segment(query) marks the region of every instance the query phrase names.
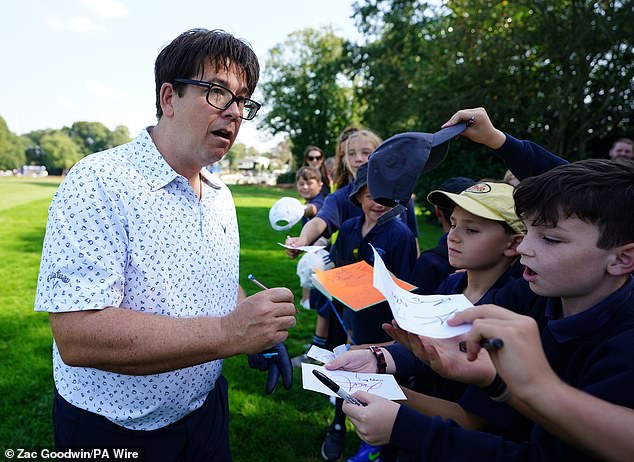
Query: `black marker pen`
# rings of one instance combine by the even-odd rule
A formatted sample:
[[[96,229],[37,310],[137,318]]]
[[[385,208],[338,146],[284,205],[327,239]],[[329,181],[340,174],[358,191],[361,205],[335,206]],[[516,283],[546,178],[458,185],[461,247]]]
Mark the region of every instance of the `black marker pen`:
[[[353,397],[347,392],[341,388],[338,384],[333,381],[319,370],[313,369],[312,372],[324,385],[334,392],[339,396],[349,403],[354,404],[360,406],[365,406],[366,404],[359,401]]]
[[[503,339],[498,338],[492,338],[488,339],[483,339],[479,342],[481,347],[487,350],[492,350],[501,349],[504,345]],[[459,348],[461,352],[467,352],[466,341],[459,341]]]

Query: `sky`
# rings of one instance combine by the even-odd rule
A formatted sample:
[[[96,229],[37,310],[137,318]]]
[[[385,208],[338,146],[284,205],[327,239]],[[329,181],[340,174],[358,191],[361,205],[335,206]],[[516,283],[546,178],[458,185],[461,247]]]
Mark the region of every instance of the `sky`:
[[[338,35],[355,41],[358,37],[352,16],[351,0],[205,0],[19,0],[4,3],[0,17],[0,113],[12,132],[20,135],[38,129],[59,129],[78,121],[101,122],[112,130],[119,125],[126,125],[134,138],[142,128],[156,123],[153,68],[155,58],[163,47],[182,32],[192,28],[223,29],[251,43],[263,69],[270,49],[286,40],[290,33],[307,28],[332,27]],[[255,121],[243,121],[237,141],[260,150],[270,148],[279,140],[256,128]],[[257,89],[253,99],[260,101]]]

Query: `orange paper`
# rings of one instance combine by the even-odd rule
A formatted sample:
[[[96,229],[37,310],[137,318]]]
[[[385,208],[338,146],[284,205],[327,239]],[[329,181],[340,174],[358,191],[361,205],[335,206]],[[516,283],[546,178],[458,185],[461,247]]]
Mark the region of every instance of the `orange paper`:
[[[334,297],[355,311],[369,307],[385,300],[385,298],[378,290],[373,287],[373,267],[363,260],[356,263],[324,271],[317,269],[313,280],[314,286],[330,299]],[[392,276],[392,278],[397,285],[406,290],[411,291],[417,287]]]

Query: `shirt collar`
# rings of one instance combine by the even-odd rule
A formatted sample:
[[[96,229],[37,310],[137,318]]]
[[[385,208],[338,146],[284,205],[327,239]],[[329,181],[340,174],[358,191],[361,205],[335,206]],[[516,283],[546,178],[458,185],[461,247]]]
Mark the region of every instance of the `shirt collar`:
[[[545,315],[548,320],[548,328],[557,342],[561,343],[579,338],[595,331],[607,323],[618,310],[621,309],[627,298],[632,296],[632,291],[634,291],[634,278],[630,277],[624,285],[605,299],[596,305],[584,311],[565,318],[561,318],[562,309],[560,299],[549,299],[546,308]]]
[[[135,145],[134,156],[129,160],[135,165],[138,170],[146,179],[152,191],[158,190],[164,187],[176,178],[181,176],[175,171],[169,165],[158,150],[149,132],[153,127],[148,127],[143,129],[139,135],[131,142]],[[210,186],[215,189],[221,189],[222,182],[212,174],[205,168],[202,168],[200,173],[204,181]]]

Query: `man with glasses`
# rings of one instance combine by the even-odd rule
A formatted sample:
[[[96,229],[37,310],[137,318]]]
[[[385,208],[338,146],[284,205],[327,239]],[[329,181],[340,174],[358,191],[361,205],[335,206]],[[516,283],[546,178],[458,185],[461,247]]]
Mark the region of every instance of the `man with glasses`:
[[[292,371],[283,343],[295,322],[292,292],[284,288],[267,289],[247,298],[238,285],[239,236],[234,204],[229,189],[203,167],[220,161],[234,143],[243,119],[253,119],[261,105],[250,98],[260,77],[257,57],[248,45],[223,31],[198,29],[184,32],[160,52],[155,64],[157,125],[149,127],[129,143],[85,158],[73,167],[59,189],[50,208],[35,305],[37,311],[48,311],[53,335],[54,404],[53,415],[56,448],[125,448],[139,452],[144,460],[229,461],[227,383],[221,374],[222,358],[247,352],[257,368],[275,370],[266,392],[272,392],[281,371],[285,387],[289,387]],[[256,354],[270,348],[267,355]]]

